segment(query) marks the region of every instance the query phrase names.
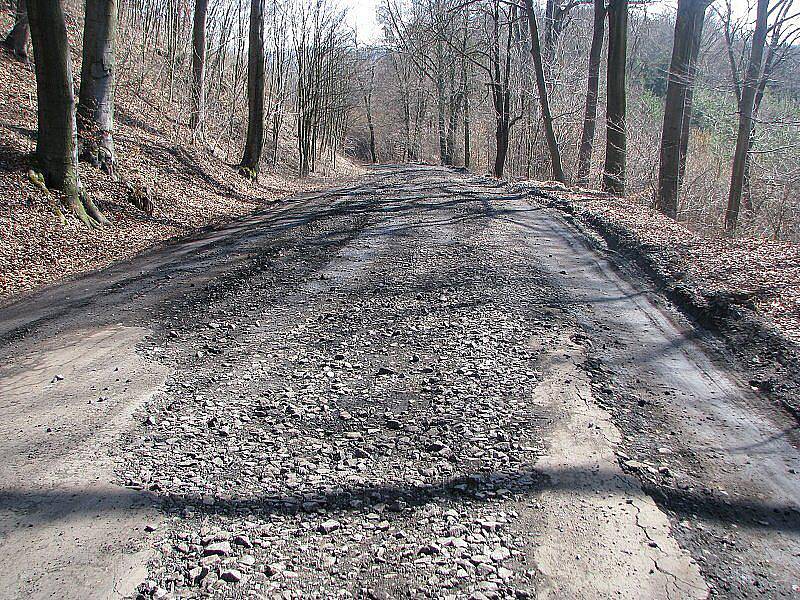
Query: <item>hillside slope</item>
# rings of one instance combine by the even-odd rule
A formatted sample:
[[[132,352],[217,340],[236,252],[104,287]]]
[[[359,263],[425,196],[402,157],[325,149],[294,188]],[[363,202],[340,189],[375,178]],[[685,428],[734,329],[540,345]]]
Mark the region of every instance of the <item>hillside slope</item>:
[[[189,234],[195,230],[253,212],[289,194],[326,185],[330,181],[358,173],[360,169],[342,156],[332,165],[323,165],[318,176],[301,181],[295,177],[290,161],[295,152],[292,140],[285,139],[279,155],[289,157],[271,174],[263,174],[256,185],[240,177],[228,161],[235,161],[235,154],[189,144],[185,124],[169,118],[164,106],[168,101],[163,91],[147,78],[136,89],[123,83],[117,90],[116,135],[118,181],[112,181],[105,174],[82,162],[81,175],[88,192],[95,197],[113,226],[93,231],[69,217],[64,225],[53,211],[54,198],[40,191],[27,180],[36,138],[36,94],[33,68],[0,51],[0,305],[16,300],[20,294],[61,279],[101,268],[130,257],[165,240]],[[150,186],[155,201],[152,217],[132,204],[129,186]],[[76,76],[79,72],[80,23],[71,17],[69,26]],[[5,32],[11,26],[11,14],[4,8],[0,13],[0,31]]]

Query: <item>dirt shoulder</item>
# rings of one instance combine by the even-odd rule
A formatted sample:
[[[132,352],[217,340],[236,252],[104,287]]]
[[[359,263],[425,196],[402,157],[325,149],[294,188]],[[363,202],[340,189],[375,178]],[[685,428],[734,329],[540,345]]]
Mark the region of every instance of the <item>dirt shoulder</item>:
[[[13,352],[3,357],[0,373],[0,407],[3,417],[0,429],[0,544],[5,555],[23,557],[24,568],[9,568],[0,573],[0,597],[106,599],[130,595],[146,574],[141,567],[152,553],[149,537],[160,517],[149,494],[113,485],[114,463],[107,450],[116,444],[121,432],[129,430],[132,413],[162,386],[169,371],[139,356],[134,348],[148,332],[144,327],[110,326],[82,326],[61,335],[40,335],[30,340],[28,352]]]
[[[796,419],[800,417],[800,247],[786,242],[703,235],[665,217],[656,211],[624,200],[585,190],[568,190],[550,183],[526,182],[516,185],[538,201],[563,212],[569,221],[587,231],[596,242],[607,247],[642,270],[660,287],[660,291],[683,311],[722,341],[718,348],[757,393],[789,411]]]

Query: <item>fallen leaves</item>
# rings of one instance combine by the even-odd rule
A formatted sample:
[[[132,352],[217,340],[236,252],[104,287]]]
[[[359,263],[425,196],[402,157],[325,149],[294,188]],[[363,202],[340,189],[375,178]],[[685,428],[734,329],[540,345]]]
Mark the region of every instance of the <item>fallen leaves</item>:
[[[520,188],[541,190],[565,205],[567,209],[588,222],[602,224],[604,229],[621,230],[634,239],[638,247],[652,254],[668,255],[672,278],[700,290],[709,299],[721,298],[750,308],[773,324],[792,341],[800,342],[800,246],[789,242],[741,237],[731,238],[718,231],[697,231],[666,217],[652,208],[624,199],[584,190],[566,190],[550,186],[546,183],[530,181],[518,184]]]

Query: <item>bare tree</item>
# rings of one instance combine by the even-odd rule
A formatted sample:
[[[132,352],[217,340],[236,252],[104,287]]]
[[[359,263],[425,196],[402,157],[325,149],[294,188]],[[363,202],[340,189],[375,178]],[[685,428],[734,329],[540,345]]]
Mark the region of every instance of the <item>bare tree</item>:
[[[518,115],[512,115],[511,72],[515,54],[519,46],[514,44],[515,39],[513,28],[517,15],[515,6],[503,7],[499,0],[493,0],[489,7],[489,48],[486,68],[489,78],[488,86],[491,94],[495,120],[495,158],[492,172],[495,177],[503,177],[509,145],[511,129],[524,116],[524,99]]]
[[[359,61],[359,68],[357,72],[357,79],[361,95],[363,100],[369,134],[369,140],[370,158],[373,163],[378,163],[378,158],[375,134],[375,126],[373,116],[373,97],[375,86],[376,60],[373,49],[368,47],[364,49]]]
[[[470,64],[466,55],[468,43],[468,27],[465,25],[463,34],[461,67],[462,71],[462,84],[463,112],[463,122],[464,128],[463,132],[464,166],[466,169],[470,169],[471,157],[471,150],[470,129],[471,125],[470,118],[470,86],[469,82],[470,68]],[[469,23],[469,10],[468,7],[465,16],[465,23]]]
[[[27,59],[27,45],[30,34],[26,4],[26,0],[17,0],[15,11],[15,20],[14,24],[0,44],[13,54],[23,59]]]
[[[101,169],[113,176],[115,159],[113,134],[114,122],[114,103],[116,60],[115,53],[118,8],[116,0],[86,0],[81,77],[77,117],[78,133],[81,145],[80,157]]]
[[[544,73],[537,20],[533,7],[532,0],[525,0],[525,4],[531,41],[531,53],[534,64],[541,111],[550,158],[553,179],[560,182],[566,182],[566,178],[562,168],[560,149],[555,134]]]
[[[288,30],[287,12],[274,4],[271,11],[270,60],[268,99],[269,103],[269,116],[268,120],[271,126],[271,137],[270,160],[272,167],[276,166],[278,159],[280,133],[287,110],[286,105],[290,95],[289,86],[289,65]]]
[[[606,13],[605,0],[594,0],[593,23],[593,32],[589,55],[587,82],[587,91],[582,131],[579,152],[577,174],[577,182],[581,185],[588,184],[596,125],[596,117],[598,101],[598,93],[600,77],[599,73],[601,64]]]
[[[556,61],[556,55],[560,37],[564,31],[569,15],[573,8],[587,0],[568,0],[561,2],[558,0],[546,0],[545,7],[544,27],[545,31],[544,40],[545,38],[543,56],[546,64],[553,65]]]
[[[626,148],[627,144],[626,125],[626,86],[628,15],[628,0],[612,0],[608,6],[609,26],[609,43],[607,65],[606,149],[603,182],[603,186],[606,191],[618,195],[624,195],[626,175]]]
[[[411,63],[403,57],[401,53],[395,51],[390,48],[389,55],[392,63],[393,71],[397,84],[397,91],[400,99],[403,125],[403,142],[402,161],[415,160],[415,155],[412,140],[412,108],[410,83],[411,75]]]
[[[463,106],[460,96],[460,90],[455,90],[453,85],[457,83],[455,63],[456,20],[452,18],[455,7],[449,7],[446,0],[433,0],[429,2],[412,4],[411,16],[405,21],[399,8],[391,0],[387,0],[384,6],[387,18],[387,24],[397,51],[402,52],[431,83],[435,92],[437,135],[440,161],[443,165],[453,163],[454,150],[453,145],[457,113]]]
[[[192,73],[191,104],[189,126],[193,132],[201,131],[205,110],[205,84],[206,50],[206,37],[208,0],[195,0],[192,40]]]
[[[696,78],[698,69],[698,64],[705,20],[705,11],[696,11],[694,28],[695,32],[688,68],[689,85],[686,91],[681,132],[679,154],[678,185],[679,189],[683,182],[686,170],[688,149],[692,122]],[[706,0],[706,5],[710,7],[710,1]]]
[[[768,21],[769,0],[758,0],[757,5],[756,24],[752,39],[747,70],[742,86],[739,107],[739,121],[736,145],[734,153],[728,201],[725,217],[725,226],[727,231],[731,232],[735,230],[737,224],[744,182],[748,151],[750,147],[753,123],[753,115],[755,100],[763,67],[763,55],[768,29]]]
[[[748,150],[745,160],[745,168],[742,197],[742,201],[746,208],[751,208],[751,171],[752,159],[756,137],[756,123],[767,85],[774,79],[779,68],[790,58],[796,54],[796,43],[800,35],[800,27],[795,23],[797,15],[790,13],[794,0],[778,0],[768,11],[772,19],[763,67],[754,100],[752,124]],[[734,96],[739,110],[742,99],[742,80],[741,72],[744,67],[737,59],[734,47],[735,37],[745,38],[741,40],[742,52],[747,49],[746,36],[739,25],[734,22],[732,2],[727,0],[724,11],[718,8],[717,13],[723,25],[724,40]]]
[[[350,83],[355,77],[353,70],[354,57],[349,42],[344,40],[345,32],[343,26],[345,12],[322,0],[313,0],[307,4],[301,3],[293,19],[294,60],[297,70],[296,102],[297,122],[297,137],[299,157],[299,173],[302,178],[315,171],[318,154],[327,147],[335,159],[335,150],[346,126],[347,116],[351,109],[349,99],[353,91]]]
[[[679,0],[675,25],[675,32],[671,62],[668,75],[667,92],[660,147],[660,158],[656,206],[663,213],[672,218],[677,218],[678,198],[681,175],[681,164],[685,165],[685,151],[684,138],[688,141],[691,116],[691,93],[694,83],[695,68],[705,14],[708,4],[708,0]]]
[[[248,122],[244,153],[238,169],[244,176],[255,179],[259,171],[264,141],[264,111],[265,77],[264,32],[264,18],[265,0],[251,0],[249,30],[248,71],[247,95],[248,101]]]

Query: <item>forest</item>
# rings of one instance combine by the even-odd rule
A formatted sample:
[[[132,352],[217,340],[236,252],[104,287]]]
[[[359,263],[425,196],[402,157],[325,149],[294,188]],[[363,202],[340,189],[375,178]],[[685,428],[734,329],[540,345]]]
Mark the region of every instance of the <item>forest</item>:
[[[285,167],[304,178],[340,153],[365,162],[425,162],[456,166],[502,178],[550,180],[624,196],[692,226],[778,240],[798,239],[798,98],[797,19],[792,0],[764,0],[752,6],[739,2],[685,0],[676,6],[658,2],[549,1],[543,6],[502,0],[465,2],[384,0],[374,6],[382,32],[362,41],[343,9],[330,0],[284,3],[235,0],[85,2],[85,7],[20,0],[3,44],[13,55],[35,63],[39,122],[35,175],[40,184],[64,192],[69,210],[90,227],[109,223],[92,197],[81,191],[79,159],[115,178],[114,97],[117,87],[133,94],[133,102],[147,105],[152,86],[165,96],[160,116],[169,120],[180,143],[222,156],[245,178]],[[83,17],[82,38],[67,39],[72,14]],[[134,194],[147,209],[152,203],[145,190]],[[293,155],[279,166],[279,155]]]
[[[0,0],[0,556],[0,599],[250,600],[742,600],[800,598],[800,0]]]

